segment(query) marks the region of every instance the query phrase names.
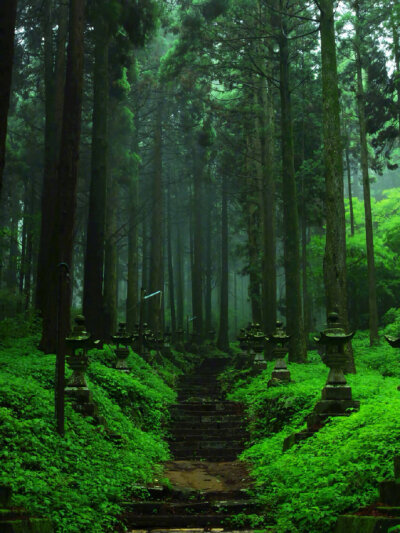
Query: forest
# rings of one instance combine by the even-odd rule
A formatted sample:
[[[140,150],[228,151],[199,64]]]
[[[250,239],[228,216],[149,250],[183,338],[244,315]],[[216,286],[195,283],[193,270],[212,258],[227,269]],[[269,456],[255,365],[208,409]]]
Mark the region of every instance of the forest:
[[[0,533],[106,533],[138,532],[400,533],[400,2],[396,0],[0,0]]]

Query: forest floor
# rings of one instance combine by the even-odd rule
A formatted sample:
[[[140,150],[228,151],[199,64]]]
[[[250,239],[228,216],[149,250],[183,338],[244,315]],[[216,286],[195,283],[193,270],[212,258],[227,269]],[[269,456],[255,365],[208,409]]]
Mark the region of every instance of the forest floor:
[[[245,489],[251,487],[251,479],[247,468],[244,463],[240,461],[216,462],[182,460],[180,461],[170,461],[165,464],[165,470],[164,474],[170,481],[172,487],[180,489],[188,489],[204,491],[223,491]]]

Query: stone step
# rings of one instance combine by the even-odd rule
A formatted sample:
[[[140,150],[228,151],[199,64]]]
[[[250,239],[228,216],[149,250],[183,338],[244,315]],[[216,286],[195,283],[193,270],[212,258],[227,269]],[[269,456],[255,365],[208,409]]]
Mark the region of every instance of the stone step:
[[[243,448],[239,449],[226,449],[222,451],[220,450],[203,450],[197,453],[192,450],[187,450],[177,451],[173,453],[174,459],[177,460],[205,460],[211,462],[231,462],[236,461],[238,456],[243,450]]]
[[[189,410],[178,408],[174,408],[170,410],[170,414],[172,419],[178,419],[190,417],[207,416],[215,417],[236,416],[240,417],[241,419],[245,419],[245,415],[241,411],[237,409],[215,410]]]
[[[172,528],[209,528],[213,527],[226,526],[229,521],[227,516],[215,514],[207,515],[189,515],[185,514],[181,515],[143,515],[141,516],[134,513],[126,513],[123,518],[126,525],[130,528],[157,529]]]
[[[128,533],[257,533],[253,530],[249,529],[243,530],[236,530],[232,528],[224,529],[226,528],[202,528],[163,528],[161,529],[157,528],[153,528],[149,530],[135,529],[131,529]],[[263,528],[263,532],[276,533],[276,529],[272,529],[267,527],[268,528]]]
[[[249,437],[248,433],[243,430],[237,429],[221,431],[220,429],[203,431],[201,429],[195,430],[187,430],[179,428],[175,428],[170,431],[170,440],[183,440],[187,442],[207,441],[224,440],[232,441],[233,439],[238,441],[245,442]]]
[[[215,395],[216,394],[220,394],[220,386],[216,384],[207,384],[203,385],[199,384],[180,384],[177,389],[178,395],[186,394],[187,395],[205,397],[209,396],[211,394]]]
[[[240,415],[232,414],[215,413],[209,412],[205,414],[192,412],[193,413],[172,413],[172,423],[191,422],[195,424],[206,423],[216,423],[214,424],[223,423],[243,423],[244,417]]]
[[[242,403],[237,402],[233,402],[220,400],[221,401],[199,402],[183,402],[176,404],[171,405],[170,409],[179,411],[200,412],[225,412],[229,411],[231,412],[235,412],[239,414],[243,413],[244,407]]]
[[[195,501],[176,502],[160,501],[139,501],[128,503],[123,506],[126,512],[133,513],[140,515],[150,514],[154,515],[158,514],[167,515],[185,514],[192,515],[217,513],[225,515],[230,514],[237,514],[243,512],[250,513],[254,513],[261,510],[261,505],[248,499],[242,500],[202,501],[203,502]]]
[[[346,515],[338,516],[338,519],[334,533],[387,533],[390,528],[399,525],[400,521],[400,517],[370,516]]]
[[[183,488],[181,489],[174,487],[160,486],[148,487],[139,485],[134,487],[135,488],[135,492],[146,493],[148,500],[161,501],[173,501],[177,502],[182,501],[188,501],[192,502],[197,501],[206,501],[210,502],[232,500],[246,500],[250,499],[247,489],[239,489],[227,491],[216,490],[214,491],[207,490],[203,491],[194,489]],[[126,502],[122,505],[128,505],[132,502]]]
[[[231,429],[232,430],[242,430],[243,426],[243,419],[239,419],[241,420],[235,422],[231,421],[202,421],[201,424],[196,420],[189,420],[176,422],[176,423],[171,425],[171,431],[173,430],[172,428],[177,428],[183,430],[201,430],[205,431],[212,430],[223,430],[223,431]]]
[[[244,447],[242,441],[223,441],[219,440],[211,441],[202,441],[190,442],[186,441],[170,441],[170,448],[173,453],[181,450],[194,451],[222,450],[229,449],[233,449],[241,451]]]

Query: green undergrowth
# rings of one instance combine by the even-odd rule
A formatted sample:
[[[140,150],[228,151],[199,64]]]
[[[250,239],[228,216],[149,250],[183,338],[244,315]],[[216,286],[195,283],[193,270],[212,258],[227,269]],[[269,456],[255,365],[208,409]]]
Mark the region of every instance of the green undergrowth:
[[[108,430],[75,412],[70,405],[66,405],[66,433],[63,439],[55,432],[53,391],[55,355],[45,355],[37,349],[38,337],[34,335],[23,339],[1,337],[0,348],[0,484],[13,488],[13,504],[24,507],[33,514],[52,518],[58,531],[67,533],[115,531],[116,518],[121,512],[120,504],[130,496],[137,486],[159,479],[161,469],[158,465],[170,456],[164,437],[164,424],[168,417],[168,406],[176,400],[175,383],[184,366],[191,367],[190,358],[174,352],[169,360],[148,364],[132,351],[127,361],[132,373],[127,375],[112,368],[114,357],[112,350],[107,346],[102,350],[93,350],[90,354],[91,362],[88,373],[88,383],[101,414],[106,418]],[[110,438],[110,432],[122,436],[122,443],[118,447]]]
[[[251,464],[255,483],[254,494],[265,506],[267,516],[276,520],[278,532],[333,533],[338,515],[356,510],[377,500],[379,481],[393,477],[393,457],[400,452],[400,392],[396,390],[400,382],[400,370],[398,362],[399,353],[385,343],[369,348],[366,334],[360,333],[353,343],[358,374],[346,376],[353,389],[353,398],[361,401],[361,409],[350,416],[334,418],[312,437],[282,453],[283,440],[293,433],[305,428],[304,420],[319,399],[329,371],[315,352],[311,352],[308,364],[289,364],[293,383],[271,388],[266,388],[274,364],[269,362],[267,370],[255,377],[249,377],[248,373],[230,369],[223,376],[226,383],[231,383],[230,399],[245,402],[251,438],[242,458]]]

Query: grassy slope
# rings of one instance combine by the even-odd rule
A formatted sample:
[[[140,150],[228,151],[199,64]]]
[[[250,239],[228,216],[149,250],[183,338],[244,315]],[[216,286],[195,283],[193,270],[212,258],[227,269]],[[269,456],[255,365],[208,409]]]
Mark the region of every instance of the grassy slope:
[[[61,439],[54,431],[53,389],[55,357],[38,352],[36,336],[23,339],[3,340],[0,351],[0,484],[10,485],[14,491],[14,503],[43,516],[50,516],[56,523],[57,531],[69,533],[106,531],[113,524],[120,510],[119,503],[130,495],[138,483],[145,483],[157,477],[157,465],[168,458],[168,448],[163,439],[163,423],[168,415],[168,405],[175,401],[174,382],[188,361],[176,353],[176,365],[164,360],[158,372],[132,352],[127,362],[132,368],[132,375],[126,375],[111,368],[113,355],[110,349],[92,352],[89,374],[89,385],[111,430],[124,436],[124,445],[118,448],[109,440],[102,426],[96,427],[87,419],[74,412],[69,405],[66,409],[66,437]]]
[[[248,408],[249,422],[252,433],[252,444],[243,454],[242,458],[252,463],[257,495],[267,506],[278,524],[278,532],[327,533],[333,529],[337,516],[345,511],[357,509],[376,500],[379,481],[393,476],[392,460],[394,455],[400,452],[400,417],[400,393],[396,389],[400,382],[400,366],[398,353],[386,344],[372,348],[367,347],[367,337],[360,333],[354,343],[358,373],[347,378],[353,390],[353,398],[361,401],[360,411],[346,418],[336,418],[311,438],[282,454],[282,444],[285,437],[303,427],[303,421],[318,399],[327,377],[327,370],[315,352],[311,353],[311,363],[306,365],[290,364],[293,383],[267,390],[267,384],[272,368],[271,362],[267,370],[255,378],[240,381],[240,375],[224,377],[235,382],[231,398],[245,402]]]

